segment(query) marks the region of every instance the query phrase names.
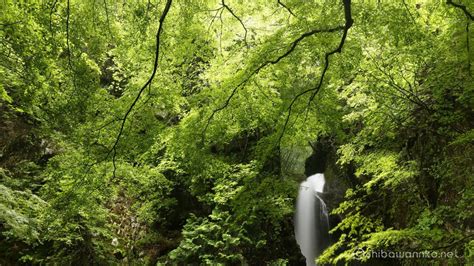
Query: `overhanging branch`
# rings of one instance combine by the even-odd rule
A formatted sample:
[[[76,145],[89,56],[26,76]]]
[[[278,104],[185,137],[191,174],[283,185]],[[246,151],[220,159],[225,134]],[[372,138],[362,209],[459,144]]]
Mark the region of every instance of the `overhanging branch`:
[[[259,73],[260,70],[271,64],[273,65],[276,64],[286,57],[292,53],[300,42],[306,38],[319,33],[331,33],[339,31],[344,29],[343,25],[327,29],[315,29],[304,33],[299,37],[292,42],[289,49],[284,53],[273,60],[266,61],[260,65],[253,71],[241,82],[235,86],[231,93],[222,106],[219,107],[213,111],[207,121],[206,125],[203,130],[202,135],[202,141],[204,144],[205,136],[206,132],[210,124],[216,113],[226,108],[238,90],[246,84],[250,79],[250,78]]]
[[[127,110],[124,116],[121,120],[122,122],[120,127],[119,132],[113,145],[106,157],[106,158],[112,153],[113,159],[112,157],[113,165],[113,176],[115,179],[116,169],[116,159],[117,147],[123,132],[126,121],[139,99],[143,92],[147,87],[151,83],[155,76],[158,68],[158,64],[160,44],[160,38],[163,28],[163,24],[165,19],[172,4],[172,0],[167,0],[164,10],[160,17],[159,21],[159,25],[156,36],[156,45],[155,56],[152,73],[150,77],[144,85],[142,86],[134,100]]]
[[[308,93],[312,92],[310,99],[309,99],[307,108],[309,108],[310,103],[311,103],[316,95],[320,90],[322,86],[326,73],[329,67],[330,62],[329,60],[331,55],[341,52],[345,42],[349,29],[353,26],[353,21],[351,9],[351,0],[343,0],[345,21],[345,24],[343,28],[343,34],[337,48],[333,50],[326,53],[324,59],[325,63],[318,83],[315,87],[304,91],[296,95],[292,100],[289,105],[286,118],[280,135],[278,139],[278,144],[280,145],[283,136],[285,132],[289,122],[293,106],[300,97]]]
[[[278,0],[278,4],[288,11],[292,16],[296,17],[296,16],[292,11],[291,9],[287,7],[284,3],[281,2],[281,0]]]
[[[467,18],[471,20],[474,20],[474,16],[468,11],[466,6],[461,4],[455,3],[451,0],[447,0],[447,2],[446,3],[462,10]]]
[[[446,3],[462,10],[464,13],[467,19],[466,26],[466,45],[468,64],[469,73],[471,73],[470,70],[471,70],[470,53],[469,30],[470,23],[474,20],[474,16],[468,11],[466,6],[464,5],[452,2],[452,0],[447,0],[447,2]]]
[[[233,17],[237,19],[242,26],[245,32],[244,35],[244,42],[247,48],[248,46],[249,48],[247,41],[247,37],[248,31],[245,25],[241,19],[237,16],[229,6],[225,4],[224,0],[222,0],[221,3],[224,8],[230,12]]]

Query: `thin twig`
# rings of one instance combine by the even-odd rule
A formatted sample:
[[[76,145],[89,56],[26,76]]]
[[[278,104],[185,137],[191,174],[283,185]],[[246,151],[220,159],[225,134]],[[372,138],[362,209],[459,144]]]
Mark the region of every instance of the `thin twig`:
[[[66,36],[67,48],[68,62],[69,66],[71,69],[72,70],[71,56],[70,43],[69,39],[70,15],[70,0],[67,0],[67,8],[66,25]]]
[[[211,20],[209,24],[207,32],[208,30],[208,33],[214,21],[217,17],[224,7],[221,7],[214,10],[209,11],[211,12],[213,11],[217,12],[215,14]]]
[[[107,0],[103,0],[105,12],[106,14],[106,19],[108,31],[113,42],[114,38],[114,37],[111,30],[110,26],[109,15],[107,3]]]
[[[67,0],[67,7],[66,12],[67,10],[66,23],[66,40],[67,48],[68,66],[70,73],[72,77],[72,84],[74,89],[74,93],[80,93],[77,89],[76,80],[76,73],[73,66],[72,61],[72,52],[70,46],[70,0]]]
[[[415,19],[410,11],[408,6],[405,1],[405,0],[402,1],[402,2],[406,10],[409,15],[409,16],[414,23],[416,22]]]
[[[52,16],[54,12],[56,5],[58,1],[59,0],[54,0],[54,1],[50,9],[49,20],[49,25],[50,31],[52,35],[53,37],[54,35],[54,33],[52,29]]]
[[[469,75],[471,75],[471,66],[470,49],[470,28],[469,28],[471,21],[468,19],[466,23],[466,48],[468,64]]]

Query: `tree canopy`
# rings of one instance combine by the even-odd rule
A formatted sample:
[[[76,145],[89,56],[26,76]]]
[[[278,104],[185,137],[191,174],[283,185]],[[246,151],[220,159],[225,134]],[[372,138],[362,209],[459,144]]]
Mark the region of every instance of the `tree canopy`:
[[[395,259],[396,263],[431,262],[442,266],[474,263],[473,205],[474,197],[474,99],[472,29],[474,2],[463,0],[375,1],[353,0],[270,1],[164,0],[131,1],[59,0],[22,1],[4,0],[0,8],[0,264],[12,264],[208,264],[293,265],[304,262],[293,235],[293,215],[299,182],[305,178],[302,165],[313,149],[307,143],[321,145],[327,160],[328,198],[331,213],[333,242],[317,260],[323,264],[380,263],[379,259],[357,253],[368,250],[457,252],[453,257]]]

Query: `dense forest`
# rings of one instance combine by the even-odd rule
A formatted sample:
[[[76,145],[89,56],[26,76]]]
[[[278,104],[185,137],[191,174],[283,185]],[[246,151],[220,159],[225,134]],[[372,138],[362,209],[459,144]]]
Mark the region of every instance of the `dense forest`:
[[[320,265],[410,265],[419,264],[458,265],[474,263],[474,79],[474,23],[474,0],[392,0],[388,1],[340,0],[285,0],[279,1],[205,0],[45,0],[27,1],[1,0],[0,11],[0,265],[304,265],[305,260],[294,237],[295,206],[300,183],[306,178],[305,164],[324,164],[326,181],[324,196],[329,212],[331,242],[317,260]],[[371,251],[430,252],[428,257],[380,258],[366,253]]]

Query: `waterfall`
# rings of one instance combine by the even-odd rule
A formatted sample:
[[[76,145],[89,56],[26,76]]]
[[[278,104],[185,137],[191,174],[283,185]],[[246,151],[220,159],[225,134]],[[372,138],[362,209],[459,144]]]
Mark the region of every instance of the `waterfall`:
[[[304,181],[300,185],[297,201],[295,220],[295,236],[298,244],[299,244],[301,252],[306,257],[306,265],[316,265],[315,260],[329,244],[329,224],[327,208],[325,203],[318,193],[322,193],[324,188],[325,181],[324,174],[319,173],[310,176]]]

